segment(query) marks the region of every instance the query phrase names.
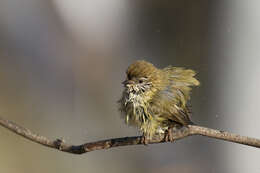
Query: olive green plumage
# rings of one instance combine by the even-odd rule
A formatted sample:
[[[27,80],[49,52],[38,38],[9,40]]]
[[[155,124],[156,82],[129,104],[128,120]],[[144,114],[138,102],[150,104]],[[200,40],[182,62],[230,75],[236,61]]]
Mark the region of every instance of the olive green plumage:
[[[186,102],[190,99],[191,86],[199,86],[199,81],[194,77],[196,73],[192,70],[178,67],[171,67],[171,66],[161,69],[156,68],[153,64],[145,61],[136,61],[128,67],[126,74],[127,74],[127,79],[123,82],[125,86],[125,90],[123,92],[122,97],[119,101],[119,109],[122,113],[122,115],[125,119],[126,123],[130,125],[137,126],[144,136],[149,139],[156,133],[163,132],[170,127],[174,126],[175,124],[182,125],[187,125],[192,123],[189,116],[190,112]]]

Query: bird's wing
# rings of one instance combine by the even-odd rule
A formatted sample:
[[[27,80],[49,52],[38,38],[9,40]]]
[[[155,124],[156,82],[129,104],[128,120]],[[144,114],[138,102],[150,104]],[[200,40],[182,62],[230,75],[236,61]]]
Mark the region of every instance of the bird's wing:
[[[155,115],[158,120],[163,122],[164,121],[166,122],[170,120],[180,124],[185,125],[190,123],[190,120],[187,107],[182,105],[181,98],[182,97],[184,97],[181,91],[177,89],[173,90],[170,86],[163,90],[158,92],[154,97],[150,104],[152,109],[153,114]]]
[[[197,86],[201,83],[194,77],[196,75],[195,71],[194,71],[190,69],[186,69],[178,67],[168,67],[162,70],[169,74],[169,79],[172,91],[173,90],[177,90],[183,94],[180,94],[180,98],[183,105],[186,105],[186,102],[190,99],[190,95],[191,87],[193,86]]]
[[[167,120],[168,119],[174,121],[183,125],[186,125],[191,123],[190,117],[190,110],[187,105],[187,103],[190,98],[190,96],[191,86],[195,86],[199,85],[199,81],[195,78],[194,79],[195,72],[192,70],[174,67],[168,67],[164,69],[163,69],[169,76],[169,85],[168,85],[163,89],[159,91],[158,92],[154,97],[151,104],[155,112],[157,112],[157,116],[163,120]]]

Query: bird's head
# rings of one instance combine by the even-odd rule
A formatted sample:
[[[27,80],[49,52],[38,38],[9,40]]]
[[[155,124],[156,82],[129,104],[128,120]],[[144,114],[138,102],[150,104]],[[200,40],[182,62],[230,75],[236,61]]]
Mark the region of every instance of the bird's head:
[[[161,71],[162,70],[157,69],[154,65],[148,62],[141,60],[135,62],[129,66],[126,72],[127,77],[125,81],[123,83],[125,87],[125,89],[128,93],[139,94],[143,94],[148,92],[146,91],[151,91],[153,88],[157,86],[160,81],[161,75],[160,77]]]

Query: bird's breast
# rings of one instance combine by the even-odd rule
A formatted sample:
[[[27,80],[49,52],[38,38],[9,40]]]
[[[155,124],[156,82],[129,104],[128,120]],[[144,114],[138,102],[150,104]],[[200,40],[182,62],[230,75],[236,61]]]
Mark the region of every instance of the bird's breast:
[[[148,120],[149,116],[147,110],[147,106],[148,106],[143,97],[139,94],[130,93],[127,95],[126,93],[125,98],[125,105],[126,119],[126,123],[129,124],[139,125],[146,122]]]

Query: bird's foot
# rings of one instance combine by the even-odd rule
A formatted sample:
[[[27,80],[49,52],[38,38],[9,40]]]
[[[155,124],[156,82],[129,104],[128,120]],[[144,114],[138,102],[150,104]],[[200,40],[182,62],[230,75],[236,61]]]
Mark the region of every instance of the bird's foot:
[[[169,129],[165,131],[164,141],[167,142],[174,142],[173,136],[173,132],[172,129]]]
[[[141,143],[146,146],[148,145],[148,140],[146,136],[144,134],[141,138]]]

